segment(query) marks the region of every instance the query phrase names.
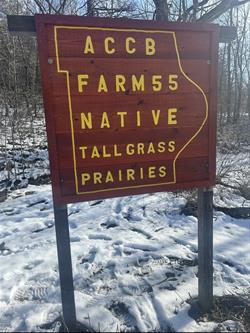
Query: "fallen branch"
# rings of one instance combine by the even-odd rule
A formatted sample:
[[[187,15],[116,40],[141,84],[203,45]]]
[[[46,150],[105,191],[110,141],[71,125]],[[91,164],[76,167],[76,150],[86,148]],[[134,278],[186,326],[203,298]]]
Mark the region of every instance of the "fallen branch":
[[[239,219],[246,219],[250,217],[250,207],[240,207],[232,208],[224,207],[213,205],[213,208],[218,211],[220,211],[234,218]]]

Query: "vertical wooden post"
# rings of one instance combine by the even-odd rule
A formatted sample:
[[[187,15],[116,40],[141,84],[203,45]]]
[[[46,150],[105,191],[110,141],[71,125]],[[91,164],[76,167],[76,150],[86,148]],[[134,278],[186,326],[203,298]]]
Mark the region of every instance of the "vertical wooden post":
[[[199,303],[201,307],[204,312],[211,310],[213,303],[213,188],[199,188],[198,191],[198,295]]]
[[[55,228],[56,232],[57,248],[59,270],[62,304],[63,316],[65,327],[67,331],[72,332],[76,330],[76,314],[73,282],[72,265],[70,243],[69,230],[67,209],[67,205],[56,206],[54,203]]]

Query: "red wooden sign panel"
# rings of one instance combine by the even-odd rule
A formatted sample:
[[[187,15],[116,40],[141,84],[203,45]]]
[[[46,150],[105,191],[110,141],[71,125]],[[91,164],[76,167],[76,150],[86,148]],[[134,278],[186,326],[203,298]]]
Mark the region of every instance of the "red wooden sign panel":
[[[37,34],[41,69],[54,200],[58,204],[141,193],[215,185],[216,84],[217,78],[218,26],[205,24],[162,23],[151,21],[102,19],[66,16],[36,15]]]

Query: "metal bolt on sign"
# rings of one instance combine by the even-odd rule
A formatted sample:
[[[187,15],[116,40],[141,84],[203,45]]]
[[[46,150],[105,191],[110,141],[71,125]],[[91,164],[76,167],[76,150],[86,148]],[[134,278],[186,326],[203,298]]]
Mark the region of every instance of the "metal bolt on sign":
[[[43,90],[53,193],[55,224],[63,315],[67,331],[76,330],[76,315],[67,207],[69,203],[129,195],[189,188],[198,188],[198,258],[199,302],[203,310],[208,311],[213,305],[213,216],[212,203],[215,178],[216,108],[216,92],[218,47],[219,41],[228,42],[235,38],[237,32],[233,28],[207,24],[167,23],[152,21],[125,20],[54,15],[35,15],[35,18],[30,16],[8,16],[8,27],[10,32],[17,34],[26,32],[32,35],[37,34]],[[96,77],[99,77],[99,85],[94,87],[90,80],[94,66]],[[104,110],[98,128],[96,123],[100,116],[100,109]],[[161,127],[157,127],[161,119],[167,119],[166,124],[161,123]],[[113,145],[112,151],[107,149],[112,141]],[[116,119],[117,123],[113,126],[112,119]],[[55,62],[57,66],[47,67]],[[165,94],[161,91],[164,84]],[[117,81],[110,82],[111,77]],[[131,81],[127,87],[128,77]],[[167,81],[161,81],[163,76]],[[191,49],[195,45],[197,50]],[[122,46],[120,40],[124,41]]]

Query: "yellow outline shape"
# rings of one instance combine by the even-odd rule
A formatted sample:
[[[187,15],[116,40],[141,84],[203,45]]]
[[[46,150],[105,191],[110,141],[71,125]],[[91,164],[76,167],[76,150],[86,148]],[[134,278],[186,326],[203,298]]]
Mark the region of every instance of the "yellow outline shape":
[[[85,194],[105,192],[126,189],[139,188],[157,186],[161,185],[176,184],[176,161],[179,156],[185,149],[195,138],[199,134],[206,122],[208,117],[208,103],[207,98],[202,88],[187,75],[183,70],[181,63],[176,37],[175,31],[165,31],[133,29],[120,29],[110,28],[69,26],[54,26],[54,36],[56,55],[57,72],[66,74],[67,85],[68,101],[70,114],[71,132],[72,141],[73,149],[73,158],[74,168],[75,184],[76,194],[79,195]],[[69,79],[69,70],[60,70],[59,59],[58,45],[57,34],[57,29],[80,29],[91,30],[112,31],[135,32],[151,33],[155,33],[172,34],[174,42],[178,65],[181,73],[185,78],[199,90],[204,98],[205,102],[205,117],[199,129],[188,141],[179,151],[176,155],[173,161],[173,171],[174,181],[170,182],[151,184],[139,185],[124,187],[119,187],[100,190],[89,191],[85,192],[79,192],[79,188],[76,167],[75,145],[72,108],[71,95]]]

